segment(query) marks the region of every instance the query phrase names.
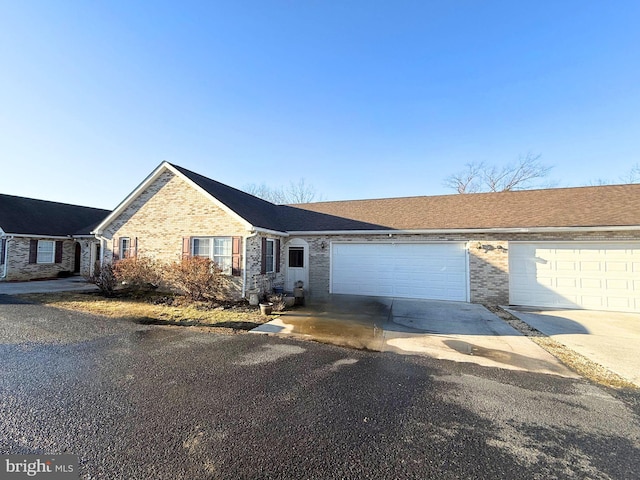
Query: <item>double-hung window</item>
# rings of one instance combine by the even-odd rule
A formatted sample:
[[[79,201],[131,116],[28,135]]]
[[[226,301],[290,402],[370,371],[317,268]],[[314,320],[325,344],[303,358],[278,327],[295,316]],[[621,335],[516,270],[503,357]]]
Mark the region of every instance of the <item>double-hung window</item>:
[[[218,265],[224,274],[232,275],[232,237],[197,237],[192,239],[192,247],[191,251],[194,256],[200,256],[209,258]]]
[[[47,240],[38,240],[37,245],[37,253],[36,262],[39,264],[50,264],[55,263],[55,241]]]
[[[124,237],[120,238],[120,246],[119,244],[120,252],[120,258],[125,259],[125,258],[129,258],[131,255],[131,241],[129,237]]]
[[[275,271],[275,257],[276,259],[275,250],[275,239],[266,239],[266,250],[265,254],[266,260],[266,273],[271,273]]]

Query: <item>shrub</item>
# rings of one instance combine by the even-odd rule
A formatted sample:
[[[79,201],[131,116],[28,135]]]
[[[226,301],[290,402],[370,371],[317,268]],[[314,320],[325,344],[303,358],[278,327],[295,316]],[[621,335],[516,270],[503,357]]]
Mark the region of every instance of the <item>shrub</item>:
[[[220,268],[211,259],[202,257],[187,257],[178,262],[170,264],[165,268],[165,273],[164,278],[172,288],[179,291],[192,300],[197,301],[222,298],[224,294],[223,287],[224,283]]]
[[[155,260],[143,256],[127,258],[118,261],[114,264],[113,269],[116,278],[118,282],[125,285],[132,290],[142,290],[155,289],[159,286],[161,279],[161,269]]]
[[[93,275],[87,277],[87,281],[96,285],[105,296],[109,297],[113,296],[115,288],[118,283],[111,264],[107,263],[101,266],[99,262],[96,262]]]
[[[284,311],[286,309],[286,305],[284,301],[284,295],[282,294],[275,294],[268,297],[268,301],[272,303],[273,303],[273,311],[280,312]]]

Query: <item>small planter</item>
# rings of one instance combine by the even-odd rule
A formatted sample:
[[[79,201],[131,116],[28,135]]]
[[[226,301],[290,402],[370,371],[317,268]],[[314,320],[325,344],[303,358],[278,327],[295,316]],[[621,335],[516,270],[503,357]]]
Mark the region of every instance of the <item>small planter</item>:
[[[273,307],[273,303],[271,302],[267,302],[269,303],[260,303],[260,306],[259,304],[261,314],[267,316],[267,315],[271,315]]]
[[[247,293],[249,293],[249,303],[251,306],[255,306],[259,305],[259,298],[260,290],[256,289],[255,290],[251,290]]]
[[[285,307],[289,308],[295,305],[295,300],[296,300],[294,296],[293,296],[288,295],[283,297],[283,301],[285,305]]]

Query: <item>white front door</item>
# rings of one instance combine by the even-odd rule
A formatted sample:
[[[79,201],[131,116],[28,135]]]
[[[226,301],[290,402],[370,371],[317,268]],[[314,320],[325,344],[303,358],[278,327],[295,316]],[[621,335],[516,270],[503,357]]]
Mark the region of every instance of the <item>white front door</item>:
[[[285,247],[286,277],[285,290],[290,292],[293,291],[296,281],[302,281],[305,289],[309,288],[308,284],[309,272],[308,268],[309,256],[309,247],[307,242],[301,239],[295,238],[289,241]]]

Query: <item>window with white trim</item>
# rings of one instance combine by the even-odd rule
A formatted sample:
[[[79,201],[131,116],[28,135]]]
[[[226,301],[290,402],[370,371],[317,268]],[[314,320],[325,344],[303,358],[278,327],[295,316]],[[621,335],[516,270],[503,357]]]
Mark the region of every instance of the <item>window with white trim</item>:
[[[196,237],[192,239],[192,246],[191,250],[193,255],[209,258],[218,265],[224,274],[232,275],[232,237]]]
[[[55,263],[55,241],[49,240],[38,240],[37,247],[37,254],[36,263],[41,264],[51,264]]]
[[[275,271],[275,257],[276,259],[275,250],[275,243],[276,243],[274,239],[267,239],[266,242],[266,273],[271,273]]]
[[[120,258],[122,259],[129,258],[131,255],[131,241],[129,237],[121,237],[120,239],[120,243],[119,247],[120,251]]]

